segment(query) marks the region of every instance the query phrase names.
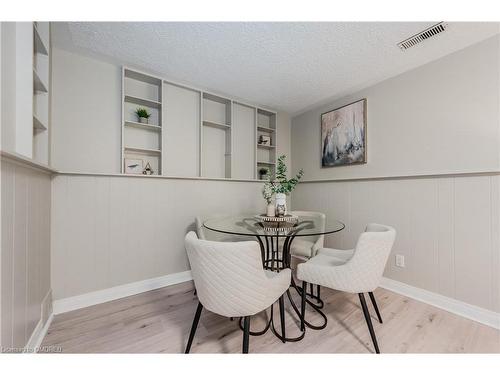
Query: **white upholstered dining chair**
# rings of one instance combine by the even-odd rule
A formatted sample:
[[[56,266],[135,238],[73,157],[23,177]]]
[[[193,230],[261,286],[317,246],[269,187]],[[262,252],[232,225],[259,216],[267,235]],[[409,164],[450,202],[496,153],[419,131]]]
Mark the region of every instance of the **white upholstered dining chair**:
[[[244,317],[243,353],[248,353],[251,316],[256,314],[266,309],[279,299],[280,312],[284,322],[284,302],[283,295],[290,286],[291,276],[291,269],[283,269],[279,273],[263,270],[260,246],[257,242],[250,241],[242,242],[217,242],[198,239],[194,232],[189,232],[185,238],[185,245],[199,302],[193,322],[185,353],[189,353],[200,317],[203,308],[222,316],[229,317]],[[284,324],[282,324],[282,334],[285,338]]]
[[[379,286],[385,266],[395,240],[396,232],[394,228],[378,224],[369,224],[359,238],[355,249],[349,251],[330,249],[320,249],[316,255],[306,262],[298,265],[297,275],[298,279],[303,281],[302,286],[301,326],[304,330],[305,308],[305,297],[307,282],[346,292],[358,294],[363,312],[372,340],[376,353],[380,353],[364,294],[368,292],[381,324],[382,319],[372,292]]]
[[[316,255],[319,249],[324,248],[324,240],[325,236],[323,235],[313,236],[296,237],[292,242],[290,248],[290,255],[300,261],[305,261]],[[319,224],[318,231],[325,231],[326,221],[326,215],[320,212],[310,211],[291,211],[291,214],[298,216],[306,220],[309,217],[314,218],[316,223]],[[316,285],[316,294],[314,291],[312,283],[310,286],[310,296],[319,300],[320,296],[320,286]],[[293,265],[295,263],[292,263],[292,268],[295,269]]]
[[[291,255],[300,258],[304,260],[308,259],[315,255],[319,249],[324,247],[324,235],[317,235],[319,236],[314,236],[296,237],[293,241],[291,245],[290,250]],[[307,217],[315,218],[317,223],[319,223],[319,231],[325,231],[326,218],[325,214],[320,212],[308,211],[292,211],[291,214],[298,216],[307,220]]]

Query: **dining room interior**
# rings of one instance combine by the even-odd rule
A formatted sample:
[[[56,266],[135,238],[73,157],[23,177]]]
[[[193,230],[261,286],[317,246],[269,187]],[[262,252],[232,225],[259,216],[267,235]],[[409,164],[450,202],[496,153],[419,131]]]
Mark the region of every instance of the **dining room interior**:
[[[301,353],[356,354],[423,353],[500,353],[500,22],[407,22],[1,22],[1,254],[0,345],[2,353]]]

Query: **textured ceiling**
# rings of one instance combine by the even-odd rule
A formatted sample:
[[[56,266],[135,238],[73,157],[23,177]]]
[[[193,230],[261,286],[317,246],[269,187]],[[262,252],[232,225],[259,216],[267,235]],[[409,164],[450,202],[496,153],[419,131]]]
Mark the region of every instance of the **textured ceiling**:
[[[450,23],[446,32],[402,53],[395,44],[436,22],[400,23],[346,23],[342,22],[322,23],[165,23],[138,23],[126,22],[108,23],[84,22],[79,23],[54,23],[54,43],[56,47],[137,67],[156,72],[166,78],[204,89],[244,99],[251,102],[296,114],[326,101],[335,99],[433,60],[499,33],[499,23]]]

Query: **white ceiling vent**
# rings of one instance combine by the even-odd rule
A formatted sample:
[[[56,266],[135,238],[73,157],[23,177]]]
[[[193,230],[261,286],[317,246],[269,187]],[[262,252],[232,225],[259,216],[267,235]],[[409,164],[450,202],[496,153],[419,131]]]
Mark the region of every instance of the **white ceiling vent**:
[[[416,34],[405,40],[398,43],[397,46],[403,51],[408,49],[422,42],[443,32],[448,28],[448,24],[444,22],[441,22],[428,28]]]

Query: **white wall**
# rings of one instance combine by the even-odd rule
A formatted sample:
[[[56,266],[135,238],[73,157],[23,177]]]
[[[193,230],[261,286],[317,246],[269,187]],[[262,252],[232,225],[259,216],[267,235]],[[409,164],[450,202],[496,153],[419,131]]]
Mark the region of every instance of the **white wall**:
[[[260,194],[262,182],[240,182],[212,181],[197,179],[172,179],[159,177],[103,176],[87,176],[59,175],[53,179],[52,192],[52,281],[53,295],[56,300],[133,282],[185,271],[189,269],[183,241],[187,231],[194,229],[194,217],[218,213],[230,214],[264,212],[265,203]]]
[[[315,209],[346,223],[346,230],[329,238],[328,246],[351,249],[367,223],[376,221],[394,226],[399,233],[385,272],[386,277],[500,313],[500,188],[500,37],[497,36],[386,81],[331,104],[312,110],[292,119],[292,153],[294,167],[304,167],[307,180],[322,180],[326,182],[303,182],[292,195],[293,209]],[[321,169],[320,164],[320,114],[360,98],[367,98],[367,137],[368,163],[364,165]],[[411,176],[485,172],[493,173],[459,176],[415,178]],[[394,254],[405,255],[406,268],[395,267]],[[391,179],[386,176],[410,176],[400,179]]]
[[[317,210],[325,213],[328,219],[338,219],[346,224],[345,230],[327,237],[327,247],[345,249],[354,248],[358,237],[368,223],[375,222],[394,226],[397,231],[397,238],[384,273],[385,277],[500,313],[500,176],[495,176],[464,177],[366,181],[300,183],[292,195],[293,207],[299,210]],[[395,262],[396,253],[405,256],[405,268],[396,267]]]
[[[500,37],[496,36],[480,43],[368,88],[343,99],[307,112],[292,119],[292,137],[293,163],[305,169],[307,180],[390,176],[488,171],[500,169],[500,129],[499,125],[500,81]],[[321,168],[320,149],[320,114],[362,98],[367,98],[367,142],[368,164],[345,167]]]
[[[119,173],[121,166],[121,67],[53,48],[52,53],[52,124],[51,157],[52,167],[58,170],[110,173]]]
[[[2,155],[1,166],[1,249],[0,257],[1,273],[1,327],[0,348],[24,348],[31,336],[45,324],[51,312],[50,277],[50,232],[51,180],[50,173],[17,161]]]
[[[189,269],[183,243],[184,235],[194,222],[195,216],[213,213],[264,212],[264,202],[260,194],[262,182],[209,181],[198,179],[177,180],[159,177],[147,178],[128,176],[62,175],[55,177],[52,188],[52,282],[54,299],[61,299],[132,282],[184,271]],[[67,172],[103,173],[114,174],[120,171],[121,109],[121,67],[58,49],[53,47],[52,88],[52,164],[55,169]],[[185,176],[196,176],[200,163],[193,153],[198,151],[199,133],[199,111],[183,113],[176,106],[193,106],[199,98],[196,92],[165,84],[164,152],[163,165],[168,175]],[[285,113],[278,113],[278,154],[285,153],[290,157],[290,117]],[[236,166],[244,162],[237,158],[235,162]],[[178,167],[184,162],[187,168]],[[253,139],[249,139],[250,144],[254,147]]]
[[[62,171],[100,173],[120,173],[121,166],[121,66],[116,65],[62,50],[57,48],[52,48],[52,124],[51,161],[54,168]],[[164,124],[164,151],[163,164],[167,175],[185,176],[188,171],[190,176],[197,176],[198,158],[193,156],[193,151],[198,152],[198,129],[194,130],[190,127],[199,116],[199,109],[193,108],[193,112],[182,114],[176,106],[184,106],[191,107],[196,101],[196,92],[179,88],[165,84],[166,92],[165,104],[166,110]],[[290,117],[285,113],[278,113],[279,133],[284,135],[278,139],[279,150],[290,152]],[[177,166],[185,160],[188,168],[182,169]],[[172,120],[176,123],[168,125],[167,120]],[[173,166],[172,156],[178,165]],[[190,128],[181,128],[185,124]],[[178,155],[171,155],[177,151]]]

